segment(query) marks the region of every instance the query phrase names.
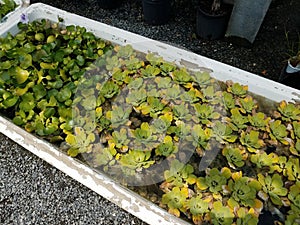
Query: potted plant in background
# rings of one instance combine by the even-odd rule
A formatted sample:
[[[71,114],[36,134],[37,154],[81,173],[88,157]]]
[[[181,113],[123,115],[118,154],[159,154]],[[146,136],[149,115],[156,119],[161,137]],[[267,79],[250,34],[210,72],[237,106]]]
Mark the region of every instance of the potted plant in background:
[[[169,21],[171,14],[171,0],[142,0],[142,5],[144,17],[145,22],[152,25],[159,25],[167,23]]]
[[[214,40],[215,39],[219,39],[223,37],[225,33],[230,16],[231,11],[232,9],[232,5],[228,4],[221,0],[200,0],[199,3],[200,4],[197,10],[196,32],[199,37],[206,39]]]
[[[294,88],[299,89],[300,89],[299,79],[300,77],[300,34],[298,34],[298,42],[290,42],[287,34],[287,44],[290,51],[289,57],[281,73],[279,78],[279,82]]]

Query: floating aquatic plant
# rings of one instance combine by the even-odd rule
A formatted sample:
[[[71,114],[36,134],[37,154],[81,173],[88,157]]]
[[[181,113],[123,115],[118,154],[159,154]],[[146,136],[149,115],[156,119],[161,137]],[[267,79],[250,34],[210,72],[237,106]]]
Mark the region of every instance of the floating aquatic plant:
[[[284,183],[281,176],[278,174],[274,174],[272,177],[268,175],[266,177],[261,174],[258,174],[258,180],[262,186],[262,191],[260,191],[260,196],[265,200],[267,200],[269,196],[271,200],[275,205],[279,205],[279,206],[283,205],[282,201],[280,197],[285,196],[287,195],[288,191],[283,185]]]
[[[231,195],[234,201],[238,202],[245,206],[249,206],[253,208],[262,208],[262,204],[256,197],[257,193],[261,188],[261,184],[257,181],[248,177],[242,176],[242,172],[237,172],[232,174],[232,178],[228,183],[229,188],[231,192]]]
[[[225,156],[230,167],[234,168],[239,167],[245,166],[244,165],[246,160],[248,156],[248,155],[245,150],[245,149],[237,147],[233,147],[229,146],[227,147],[226,147],[222,150],[222,154]]]
[[[240,136],[240,141],[242,145],[246,146],[248,151],[251,152],[255,152],[259,149],[265,146],[265,144],[263,140],[259,138],[259,132],[257,131],[252,130],[248,133],[245,133],[243,130]]]
[[[230,225],[233,223],[234,215],[233,211],[229,208],[225,206],[222,205],[222,202],[218,201],[213,203],[213,208],[210,213],[212,223],[214,224],[221,225]]]
[[[197,181],[197,187],[201,190],[209,189],[210,192],[215,193],[219,192],[223,190],[223,186],[227,184],[227,180],[231,175],[230,171],[228,168],[224,168],[220,171],[216,168],[212,168],[214,169],[209,170],[206,176],[204,177],[199,177]]]
[[[299,120],[300,118],[300,109],[296,105],[291,103],[287,103],[286,101],[282,101],[279,105],[278,110],[281,114],[282,116],[282,120],[284,121]]]
[[[240,97],[242,97],[246,96],[248,90],[248,86],[245,86],[238,83],[227,82],[228,84],[227,92],[228,90],[228,92]]]
[[[168,211],[172,214],[178,217],[180,216],[180,210],[183,210],[184,205],[186,200],[188,197],[188,189],[185,187],[181,188],[177,187],[174,187],[171,191],[167,193],[162,196],[162,203],[167,205],[168,207]]]

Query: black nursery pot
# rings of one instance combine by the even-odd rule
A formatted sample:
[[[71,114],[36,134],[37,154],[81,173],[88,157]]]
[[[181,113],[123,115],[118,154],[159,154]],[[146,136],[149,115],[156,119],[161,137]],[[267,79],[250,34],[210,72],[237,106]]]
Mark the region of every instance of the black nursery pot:
[[[225,34],[229,20],[230,16],[230,13],[217,14],[217,15],[210,14],[204,11],[200,8],[198,8],[197,11],[196,32],[199,37],[205,39],[213,40],[223,38]]]
[[[282,70],[278,81],[279,82],[283,84],[300,90],[300,71],[296,72],[290,73],[286,71],[288,65],[287,62],[285,66]]]
[[[104,9],[113,9],[119,7],[121,3],[121,0],[97,0],[100,7]]]
[[[158,25],[165,24],[169,21],[171,14],[171,0],[142,0],[142,2],[144,17],[145,22],[152,25]]]

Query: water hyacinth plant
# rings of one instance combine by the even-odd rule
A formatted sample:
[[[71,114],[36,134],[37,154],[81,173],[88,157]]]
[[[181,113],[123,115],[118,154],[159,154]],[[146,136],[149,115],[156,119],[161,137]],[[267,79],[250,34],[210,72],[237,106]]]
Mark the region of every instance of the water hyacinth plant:
[[[200,70],[195,72],[167,61],[153,53],[146,54],[136,51],[130,45],[118,46],[101,39],[82,27],[42,20],[28,23],[19,23],[20,32],[14,36],[10,34],[0,38],[0,109],[2,114],[27,131],[47,140],[60,147],[63,152],[78,159],[128,186],[146,186],[155,185],[158,197],[157,203],[175,216],[181,216],[195,224],[247,224],[254,225],[259,223],[261,211],[270,211],[276,224],[298,224],[300,219],[299,189],[300,171],[299,157],[300,151],[300,107],[298,103],[282,101],[269,111],[264,110],[263,103],[248,91],[248,86],[230,81],[223,83],[212,78],[208,72]],[[144,197],[153,196],[149,191]]]

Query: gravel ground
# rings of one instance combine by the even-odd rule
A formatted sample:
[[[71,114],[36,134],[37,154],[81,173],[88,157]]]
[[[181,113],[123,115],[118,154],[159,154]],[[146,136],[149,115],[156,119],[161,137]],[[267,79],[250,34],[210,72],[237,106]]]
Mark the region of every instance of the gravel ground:
[[[141,3],[137,0],[129,0],[122,4],[120,8],[113,10],[103,10],[97,5],[96,0],[90,0],[85,4],[78,0],[53,0],[49,1],[43,0],[41,2],[118,27],[158,40],[174,44],[211,58],[243,69],[276,81],[288,55],[287,42],[285,36],[288,31],[291,40],[297,40],[296,32],[300,30],[300,0],[274,0],[269,10],[254,44],[249,48],[239,46],[224,39],[216,41],[207,41],[195,38],[195,10],[196,0],[176,0],[172,19],[169,24],[157,27],[144,24],[142,14]],[[43,161],[4,136],[0,133],[0,224],[107,224],[145,224],[140,220],[122,210]]]

